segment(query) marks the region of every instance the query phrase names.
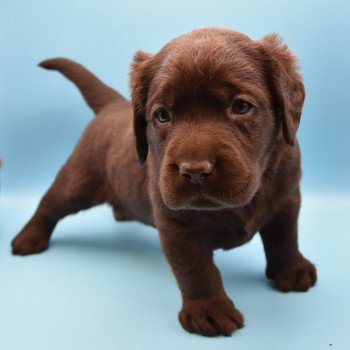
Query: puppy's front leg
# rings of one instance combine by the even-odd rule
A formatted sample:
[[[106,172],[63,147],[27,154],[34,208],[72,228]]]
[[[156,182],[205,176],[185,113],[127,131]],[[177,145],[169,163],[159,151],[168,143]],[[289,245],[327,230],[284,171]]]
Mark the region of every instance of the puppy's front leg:
[[[221,335],[230,336],[234,330],[243,326],[243,317],[225,293],[219,271],[213,261],[213,254],[212,250],[201,233],[194,231],[183,225],[168,222],[158,226],[160,233],[162,247],[175,275],[182,294],[183,302],[182,309],[179,314],[179,319],[183,328],[190,332],[198,333],[207,336],[216,336]]]
[[[306,291],[316,283],[316,270],[315,266],[302,256],[298,248],[297,234],[298,234],[297,224],[300,205],[300,194],[298,191],[294,198],[289,199],[271,221],[261,228],[260,232],[264,245],[267,262],[266,274],[268,278],[273,279],[276,284],[277,288],[284,292],[293,291]]]

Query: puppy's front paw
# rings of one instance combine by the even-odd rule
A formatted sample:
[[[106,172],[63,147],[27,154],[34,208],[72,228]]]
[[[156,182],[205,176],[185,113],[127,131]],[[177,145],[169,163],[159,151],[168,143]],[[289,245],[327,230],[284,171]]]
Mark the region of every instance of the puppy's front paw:
[[[231,300],[225,297],[218,299],[209,299],[193,300],[185,299],[184,302],[183,307],[179,314],[179,321],[184,329],[192,333],[197,333],[206,336],[221,336],[219,335],[229,336],[238,328],[243,327],[244,320],[242,315],[234,306]]]
[[[12,242],[12,253],[15,255],[27,255],[32,254],[39,253],[47,249],[49,240],[48,235],[42,233],[40,230],[36,231],[35,229],[25,228],[22,232],[15,237]]]
[[[269,278],[273,279],[278,289],[284,292],[295,291],[306,291],[316,283],[317,277],[316,267],[302,256],[285,266],[282,270],[278,271],[268,268],[266,273]]]

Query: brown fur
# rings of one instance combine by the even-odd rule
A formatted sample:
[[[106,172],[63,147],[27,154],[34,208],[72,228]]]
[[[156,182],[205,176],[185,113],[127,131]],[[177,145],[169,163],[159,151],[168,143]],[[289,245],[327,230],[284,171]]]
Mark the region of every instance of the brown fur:
[[[213,262],[213,251],[218,248],[229,249],[248,242],[259,230],[263,241],[267,260],[266,273],[281,291],[305,291],[316,282],[316,268],[300,254],[297,242],[297,223],[300,204],[300,152],[295,136],[299,124],[304,97],[304,88],[293,55],[274,33],[256,42],[238,32],[217,28],[203,28],[173,39],[155,55],[138,51],[131,66],[130,79],[132,104],[79,65],[66,59],[55,59],[42,62],[43,67],[60,71],[77,84],[88,103],[98,115],[88,126],[74,151],[58,174],[53,184],[41,201],[36,213],[13,242],[13,253],[22,255],[40,252],[47,248],[50,236],[57,222],[66,215],[106,202],[112,205],[117,220],[137,220],[156,227],[159,231],[162,247],[175,275],[183,297],[183,306],[178,318],[186,330],[209,336],[228,335],[243,325],[243,317],[225,293],[219,272]],[[245,114],[237,114],[231,104],[238,99],[252,103],[252,108]],[[158,108],[166,108],[171,119],[161,123],[153,115]]]

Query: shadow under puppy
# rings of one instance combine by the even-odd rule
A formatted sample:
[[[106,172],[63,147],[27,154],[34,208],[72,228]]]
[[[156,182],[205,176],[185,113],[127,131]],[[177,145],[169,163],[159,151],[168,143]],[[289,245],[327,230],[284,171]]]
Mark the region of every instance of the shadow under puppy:
[[[297,225],[300,202],[300,152],[295,136],[299,124],[304,97],[304,89],[294,56],[276,35],[269,35],[255,42],[240,32],[218,28],[205,28],[190,32],[171,41],[155,55],[140,51],[135,54],[130,73],[131,103],[77,63],[61,58],[43,61],[41,67],[58,70],[78,86],[88,104],[97,114],[88,126],[72,154],[59,172],[52,186],[43,197],[35,214],[12,243],[13,253],[22,255],[41,252],[47,248],[50,236],[57,222],[67,215],[104,203],[109,203],[113,208],[117,219],[137,220],[158,228],[162,247],[175,275],[183,297],[183,305],[178,317],[184,329],[208,336],[229,335],[243,324],[243,317],[225,293],[219,272],[213,261],[213,251],[218,248],[229,249],[247,242],[259,231],[264,245],[267,261],[266,273],[281,291],[305,291],[316,282],[316,268],[298,252]]]

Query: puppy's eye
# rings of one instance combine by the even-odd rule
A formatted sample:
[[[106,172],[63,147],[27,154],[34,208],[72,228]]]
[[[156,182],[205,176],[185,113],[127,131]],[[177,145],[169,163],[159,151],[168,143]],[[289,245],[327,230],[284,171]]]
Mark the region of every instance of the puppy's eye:
[[[251,109],[253,105],[250,102],[242,100],[235,100],[232,105],[232,112],[236,114],[245,114]]]
[[[161,123],[166,123],[170,121],[170,116],[168,112],[163,108],[158,108],[154,113],[154,117]]]

